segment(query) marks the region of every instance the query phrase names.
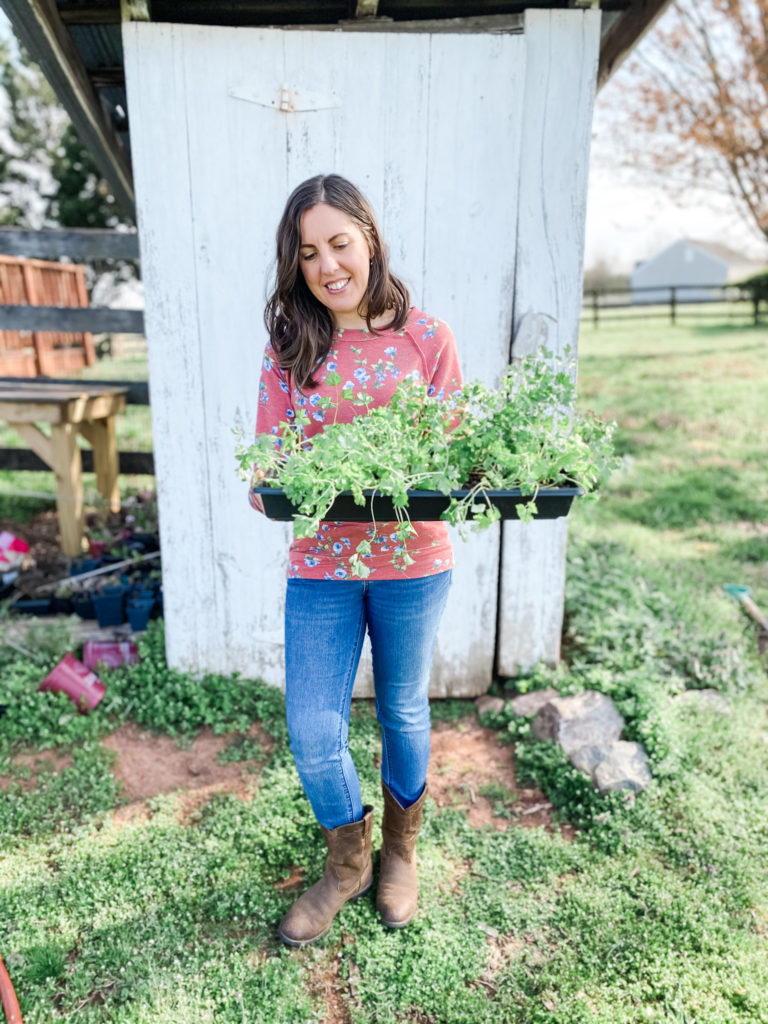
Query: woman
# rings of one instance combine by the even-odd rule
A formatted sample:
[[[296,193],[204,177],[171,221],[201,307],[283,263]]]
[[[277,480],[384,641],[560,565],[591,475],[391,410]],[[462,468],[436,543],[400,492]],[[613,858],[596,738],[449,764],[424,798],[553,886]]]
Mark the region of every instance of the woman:
[[[377,903],[384,924],[395,929],[408,924],[417,909],[416,843],[425,798],[430,736],[428,682],[435,637],[450,585],[453,555],[444,523],[418,523],[405,551],[392,523],[322,523],[317,536],[293,541],[289,554],[285,623],[287,722],[296,767],[329,849],[324,876],[299,898],[279,925],[279,937],[290,946],[303,946],[325,935],[342,904],[367,892],[372,882],[371,848],[372,808],[362,804],[359,780],[347,746],[351,695],[366,628],[371,639],[377,715],[382,732],[383,833]],[[278,423],[294,422],[300,408],[308,440],[328,422],[347,422],[374,405],[388,403],[398,383],[410,374],[426,382],[429,392],[450,401],[462,381],[453,335],[448,327],[410,306],[407,288],[391,272],[373,212],[357,188],[339,175],[318,176],[299,185],[289,198],[277,232],[276,288],[266,307],[265,320],[269,335],[260,381],[257,433],[278,433]],[[366,580],[354,579],[349,559],[364,539],[371,545],[364,562],[370,573]]]

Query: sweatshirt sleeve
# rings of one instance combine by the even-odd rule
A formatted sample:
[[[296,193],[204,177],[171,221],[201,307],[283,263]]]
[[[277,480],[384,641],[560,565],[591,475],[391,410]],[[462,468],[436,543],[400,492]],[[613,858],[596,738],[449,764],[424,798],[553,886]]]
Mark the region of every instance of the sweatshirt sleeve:
[[[455,392],[461,390],[463,381],[454,335],[450,327],[443,322],[439,322],[435,330],[436,338],[439,342],[435,349],[435,355],[428,387],[428,395],[437,397],[440,401],[448,398]]]
[[[279,448],[282,442],[278,436],[280,423],[292,422],[296,417],[288,374],[279,366],[272,344],[268,341],[264,353],[258,389],[258,402],[255,435],[275,434],[275,445]],[[264,509],[260,497],[253,493],[253,487],[258,483],[253,475],[249,489],[249,499],[252,507],[263,513]]]

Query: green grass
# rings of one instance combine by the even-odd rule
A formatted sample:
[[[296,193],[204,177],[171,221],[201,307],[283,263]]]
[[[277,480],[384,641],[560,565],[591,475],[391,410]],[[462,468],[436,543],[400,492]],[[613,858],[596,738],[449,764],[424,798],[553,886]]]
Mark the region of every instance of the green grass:
[[[27,1024],[200,1024],[319,1024],[326,1019],[325,982],[336,985],[352,1024],[762,1024],[768,1021],[768,719],[768,677],[757,655],[756,629],[722,589],[723,582],[745,582],[768,610],[768,513],[762,419],[768,404],[767,330],[666,329],[657,335],[636,327],[582,333],[580,374],[584,402],[617,418],[626,459],[597,504],[580,504],[571,512],[563,665],[497,684],[505,694],[551,686],[566,694],[589,688],[612,695],[626,720],[626,735],[645,744],[654,782],[638,797],[599,796],[552,745],[532,741],[529,723],[505,711],[483,719],[514,747],[518,782],[543,787],[558,816],[578,827],[573,841],[542,829],[474,829],[461,809],[427,805],[420,846],[421,910],[407,930],[389,932],[379,923],[371,896],[343,909],[328,936],[313,948],[289,952],[276,940],[275,925],[294,897],[279,885],[300,864],[309,880],[321,873],[324,851],[290,759],[280,694],[256,682],[211,675],[197,681],[164,666],[162,630],[155,625],[142,643],[142,664],[107,673],[108,696],[95,713],[81,717],[62,696],[37,693],[36,684],[69,642],[64,630],[37,638],[33,663],[0,644],[0,767],[21,747],[72,754],[72,762],[28,792],[20,768],[0,804],[0,951],[14,979]],[[222,759],[251,758],[247,798],[218,795],[182,821],[173,794],[152,800],[147,815],[121,823],[113,767],[97,740],[126,720],[185,739],[205,724],[232,737]],[[366,803],[373,802],[380,822],[378,726],[368,702],[355,702],[350,737]],[[480,792],[514,821],[514,794],[491,782]],[[689,691],[713,689],[729,701],[727,714],[691,702]],[[456,723],[473,710],[470,702],[435,703],[435,719]],[[259,750],[245,732],[253,719],[261,721],[273,745]]]

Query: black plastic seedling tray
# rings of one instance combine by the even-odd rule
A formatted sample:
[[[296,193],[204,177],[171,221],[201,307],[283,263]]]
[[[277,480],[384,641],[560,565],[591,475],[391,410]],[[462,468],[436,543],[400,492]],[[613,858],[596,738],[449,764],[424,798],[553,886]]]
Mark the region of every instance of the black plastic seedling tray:
[[[391,498],[374,491],[365,491],[366,502],[363,506],[355,503],[351,492],[343,492],[335,501],[324,518],[328,521],[349,522],[392,521],[398,519]],[[413,522],[439,520],[453,497],[462,498],[468,491],[456,490],[447,495],[440,492],[424,491],[408,491],[407,513]],[[585,492],[579,487],[540,489],[536,497],[537,519],[552,519],[566,516],[575,497]],[[268,487],[256,487],[253,492],[262,498],[266,515],[273,520],[288,521],[298,514],[298,510],[280,489]],[[531,495],[523,495],[519,489],[491,490],[485,492],[493,505],[499,509],[502,519],[514,520],[519,518],[518,507],[531,499]],[[477,502],[484,508],[486,503],[480,498]]]

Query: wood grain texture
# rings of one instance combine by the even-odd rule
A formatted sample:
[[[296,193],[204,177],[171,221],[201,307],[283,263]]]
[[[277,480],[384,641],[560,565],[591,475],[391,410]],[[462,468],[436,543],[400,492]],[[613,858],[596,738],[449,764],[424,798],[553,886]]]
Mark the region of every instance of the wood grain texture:
[[[515,282],[513,357],[528,354],[543,343],[554,353],[563,353],[568,346],[576,357],[580,311],[586,196],[591,127],[598,56],[600,15],[599,11],[560,10],[528,10],[525,23],[527,66],[520,164],[518,243]],[[567,520],[531,524],[507,523],[503,525],[497,671],[502,675],[515,675],[542,660],[552,664],[559,660],[563,610]]]

